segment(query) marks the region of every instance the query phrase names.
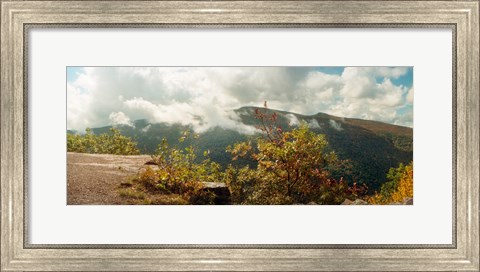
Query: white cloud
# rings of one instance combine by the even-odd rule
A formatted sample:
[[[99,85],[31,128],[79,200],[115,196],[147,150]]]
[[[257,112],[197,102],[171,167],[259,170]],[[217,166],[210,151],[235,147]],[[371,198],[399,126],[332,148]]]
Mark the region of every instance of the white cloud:
[[[374,120],[403,125],[407,125],[411,122],[401,117],[398,112],[405,104],[408,90],[405,86],[393,84],[390,78],[383,76],[391,76],[391,78],[396,78],[406,73],[406,68],[373,68],[347,67],[341,77],[346,84],[338,92],[339,101],[330,105],[327,113],[338,116]],[[384,80],[378,82],[379,78]]]
[[[256,130],[254,127],[243,125],[238,117],[232,111],[223,109],[218,107],[214,107],[207,105],[200,107],[195,103],[190,104],[186,103],[175,103],[167,105],[155,104],[140,98],[135,97],[133,99],[125,101],[124,104],[127,108],[136,112],[142,112],[144,116],[152,122],[173,124],[174,123],[185,125],[191,125],[196,132],[201,133],[213,127],[218,126],[229,129],[233,129],[246,134],[253,134]]]
[[[407,102],[411,104],[413,104],[414,94],[414,89],[412,88],[408,91],[407,98]]]
[[[149,124],[140,130],[143,132],[148,132],[152,126],[153,125]]]
[[[122,112],[112,112],[109,116],[110,124],[113,125],[125,125],[132,126],[132,124],[130,118]]]
[[[343,117],[372,119],[391,123],[408,124],[413,121],[405,114],[399,115],[398,110],[411,101],[409,93],[414,91],[404,86],[392,84],[392,80],[408,72],[407,68],[382,68],[346,67],[342,75],[328,74],[317,71],[314,67],[183,67],[88,67],[73,81],[67,82],[67,126],[72,129],[83,130],[87,127],[96,127],[116,122],[129,122],[140,119],[148,119],[153,122],[164,122],[191,125],[200,132],[215,126],[234,129],[247,133],[253,133],[255,128],[243,126],[232,110],[245,106],[262,106],[266,100],[270,108],[284,110],[306,115],[322,112]]]
[[[378,76],[390,78],[395,78],[395,79],[407,73],[409,68],[407,67],[368,67],[370,68],[364,67],[364,71],[368,72],[369,70],[374,72],[372,72],[372,73]]]
[[[93,122],[95,118],[90,110],[90,106],[92,103],[92,96],[87,92],[83,91],[79,88],[67,82],[67,129],[72,129],[77,130],[81,132]]]
[[[329,122],[330,126],[334,129],[338,131],[342,131],[343,129],[340,123],[339,123],[334,120],[330,119]]]
[[[296,116],[292,114],[287,114],[286,117],[288,119],[290,127],[291,126],[299,126],[300,122]]]
[[[315,119],[311,119],[308,123],[309,128],[316,129],[320,129],[321,127],[317,120]]]
[[[400,115],[400,116],[394,124],[399,125],[404,125],[408,126],[413,127],[413,111],[409,110],[411,111],[406,111],[404,114]]]

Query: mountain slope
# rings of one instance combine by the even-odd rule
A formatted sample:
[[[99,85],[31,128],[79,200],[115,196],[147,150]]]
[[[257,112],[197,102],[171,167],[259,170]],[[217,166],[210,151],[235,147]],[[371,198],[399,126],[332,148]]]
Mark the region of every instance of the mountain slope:
[[[319,113],[315,115],[309,116],[302,115],[281,111],[266,110],[261,108],[257,108],[267,113],[271,113],[276,112],[278,116],[278,124],[283,128],[292,128],[288,125],[293,121],[306,122],[309,124],[311,130],[320,134],[325,134],[332,150],[342,159],[350,160],[351,164],[351,169],[340,169],[336,174],[337,179],[342,176],[350,181],[354,181],[365,183],[374,190],[379,188],[385,179],[385,176],[390,167],[396,167],[400,163],[408,163],[413,160],[413,129],[411,128],[393,125],[375,121],[337,117],[323,113]],[[241,116],[243,123],[255,125],[256,120],[252,116],[255,108],[249,107],[237,110],[237,114]]]
[[[277,113],[278,117],[277,124],[284,130],[292,130],[301,122],[306,122],[312,131],[326,135],[331,149],[336,152],[339,158],[350,161],[344,168],[335,170],[333,174],[337,178],[343,177],[350,182],[366,183],[372,191],[380,188],[390,167],[397,167],[399,163],[409,163],[413,158],[413,129],[374,121],[337,117],[322,113],[309,116],[282,111],[251,107],[243,107],[235,111],[243,124],[253,126],[259,125],[259,121],[253,117],[256,108],[268,114]],[[232,161],[229,154],[224,151],[226,147],[235,143],[258,137],[259,135],[248,136],[232,130],[215,127],[201,134],[195,142],[186,141],[182,143],[178,141],[183,131],[189,129],[189,127],[176,124],[170,125],[163,123],[152,124],[144,120],[136,120],[132,126],[118,126],[122,134],[132,137],[137,141],[142,153],[152,154],[162,139],[166,138],[169,143],[178,147],[185,147],[193,143],[199,150],[199,159],[203,158],[203,150],[209,150],[211,159],[218,162],[224,167]],[[108,132],[111,126],[91,129],[96,134]],[[242,165],[249,164],[254,168],[255,162],[243,160],[234,163]]]

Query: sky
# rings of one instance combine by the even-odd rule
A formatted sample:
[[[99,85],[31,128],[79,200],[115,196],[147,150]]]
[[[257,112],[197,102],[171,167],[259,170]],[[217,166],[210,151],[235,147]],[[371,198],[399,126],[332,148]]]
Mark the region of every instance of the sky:
[[[67,67],[67,129],[83,131],[88,127],[92,128],[109,125],[132,125],[133,120],[146,119],[153,123],[161,122],[191,125],[196,132],[200,133],[216,126],[251,133],[253,128],[242,125],[233,110],[245,106],[262,106],[266,100],[269,108],[310,115],[320,112],[342,117],[367,119],[411,127],[413,126],[413,67],[408,67]]]

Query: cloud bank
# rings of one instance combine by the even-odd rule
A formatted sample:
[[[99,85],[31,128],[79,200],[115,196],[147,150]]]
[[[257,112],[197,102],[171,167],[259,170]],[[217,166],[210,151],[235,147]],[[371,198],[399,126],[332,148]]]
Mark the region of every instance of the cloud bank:
[[[82,131],[87,127],[95,127],[109,125],[131,125],[133,120],[147,119],[151,122],[177,123],[191,126],[200,133],[216,126],[233,129],[246,133],[254,133],[254,128],[242,125],[232,110],[245,106],[262,106],[264,101],[268,101],[268,107],[308,115],[320,112],[338,116],[367,119],[408,126],[413,125],[413,89],[411,85],[412,68],[402,67],[397,68],[379,67],[345,67],[341,73],[327,73],[314,67],[85,67],[67,82],[67,128]]]

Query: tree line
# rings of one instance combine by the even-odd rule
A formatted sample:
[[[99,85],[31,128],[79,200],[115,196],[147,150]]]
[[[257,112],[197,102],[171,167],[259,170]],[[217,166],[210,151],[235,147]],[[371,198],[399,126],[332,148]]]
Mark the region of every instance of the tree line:
[[[212,191],[204,189],[206,182],[222,182],[229,188],[231,204],[277,205],[290,204],[340,204],[347,199],[363,199],[372,204],[387,204],[401,202],[407,197],[413,197],[413,163],[406,165],[401,164],[396,168],[391,168],[386,177],[387,181],[383,184],[380,191],[369,195],[367,185],[332,177],[332,173],[339,171],[346,162],[338,158],[334,151],[329,150],[326,135],[313,133],[305,123],[290,131],[284,131],[277,123],[278,114],[255,109],[254,116],[258,122],[257,129],[261,131],[261,136],[255,139],[236,143],[225,150],[232,155],[232,162],[223,171],[220,164],[210,159],[208,149],[203,152],[203,158],[198,158],[199,151],[194,142],[198,135],[186,130],[180,138],[179,143],[189,140],[192,144],[184,148],[172,147],[164,138],[151,158],[156,167],[148,167],[140,171],[120,193],[123,197],[136,199],[145,204],[214,204],[215,195]],[[67,134],[67,151],[72,152],[135,155],[140,153],[134,140],[121,134],[113,127],[110,134],[94,135],[88,128],[85,135]],[[240,158],[256,162],[256,166],[240,166],[232,163]]]

